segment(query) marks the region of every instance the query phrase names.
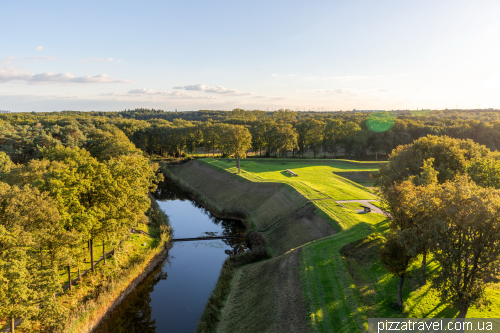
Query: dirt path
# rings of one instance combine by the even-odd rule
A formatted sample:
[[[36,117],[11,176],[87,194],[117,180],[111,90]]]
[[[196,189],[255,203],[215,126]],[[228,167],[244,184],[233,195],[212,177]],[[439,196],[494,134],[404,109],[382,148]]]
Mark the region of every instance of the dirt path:
[[[341,201],[335,201],[338,203],[342,205],[342,203],[348,203],[353,202],[358,203],[365,206],[370,207],[373,213],[377,213],[385,215],[387,215],[387,213],[381,209],[370,203],[370,201],[379,201],[377,200],[345,200]],[[359,210],[362,211],[362,209]]]

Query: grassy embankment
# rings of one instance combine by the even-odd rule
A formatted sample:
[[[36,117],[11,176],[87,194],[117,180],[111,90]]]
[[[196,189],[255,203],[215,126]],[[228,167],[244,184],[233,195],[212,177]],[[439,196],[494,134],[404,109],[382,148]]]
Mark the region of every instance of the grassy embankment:
[[[144,271],[148,266],[165,248],[166,242],[170,241],[170,233],[167,227],[169,223],[168,218],[160,209],[154,198],[150,197],[152,201],[151,206],[146,215],[138,224],[136,229],[141,230],[161,239],[154,239],[142,234],[132,234],[125,238],[121,245],[117,247],[114,256],[108,255],[105,266],[102,261],[96,265],[95,273],[90,272],[74,285],[72,291],[67,290],[56,299],[69,312],[69,319],[64,322],[64,332],[88,332],[92,329],[115,302],[117,298],[124,296],[124,291],[128,291],[134,287],[131,283],[139,281],[138,277],[144,274]],[[34,322],[32,327],[24,328],[22,324],[16,331],[23,332],[29,332],[41,328],[39,323]],[[67,272],[63,270],[60,279],[61,285],[66,284],[68,280]],[[98,260],[103,254],[98,252],[103,248],[95,245],[94,259]],[[72,279],[77,279],[77,272],[73,272]],[[85,268],[90,268],[90,262]],[[0,324],[6,325],[8,323],[4,322]]]
[[[335,235],[319,237],[307,245],[304,238],[289,240],[287,231],[307,225],[307,219],[292,215],[282,221],[275,227],[264,233],[274,258],[266,261],[246,266],[236,270],[232,288],[222,315],[219,331],[292,331],[301,325],[282,326],[285,322],[283,302],[302,302],[297,294],[287,290],[283,277],[287,275],[279,271],[300,271],[300,279],[307,309],[309,330],[320,332],[339,331],[365,332],[367,317],[453,317],[457,311],[442,304],[434,291],[430,289],[430,284],[421,285],[420,262],[414,263],[410,268],[404,291],[406,310],[402,313],[394,307],[397,279],[388,274],[378,261],[377,254],[382,242],[381,234],[387,230],[387,222],[381,214],[359,214],[354,211],[359,208],[357,203],[347,203],[348,209],[342,208],[331,200],[318,200],[309,204],[315,207],[313,217],[322,219],[339,232]],[[278,161],[242,160],[242,174],[237,175],[235,165],[224,160],[207,159],[201,162],[214,169],[227,172],[239,183],[243,177],[257,184],[262,183],[282,183],[295,189],[307,199],[314,200],[328,196],[336,200],[371,199],[375,197],[360,185],[332,174],[343,174],[354,180],[352,176],[376,171],[375,164],[343,161],[323,161],[289,162],[284,166]],[[493,284],[486,290],[493,303],[489,309],[470,308],[469,317],[494,317],[500,315],[500,289],[498,284]],[[299,265],[296,269],[289,261],[290,253],[283,255],[279,254],[306,243],[300,248]],[[428,262],[428,272],[431,276],[437,269],[436,262]],[[286,167],[298,173],[300,177],[292,177],[283,171]],[[366,177],[358,180],[362,185],[370,185]],[[219,203],[223,208],[230,199]],[[304,216],[311,217],[310,211]]]
[[[340,209],[336,206],[320,202],[320,209],[330,217],[338,221],[344,231],[334,236],[313,242],[303,249],[301,277],[306,295],[310,316],[310,328],[314,331],[326,332],[333,331],[364,331],[367,317],[454,317],[457,311],[441,303],[435,291],[430,288],[430,283],[421,285],[420,262],[415,262],[410,268],[410,276],[406,282],[404,291],[406,308],[403,313],[393,307],[397,285],[397,279],[388,274],[378,261],[377,253],[382,241],[380,236],[388,227],[382,216],[375,214],[359,214],[354,211],[360,207],[355,203],[345,204],[350,210]],[[500,284],[491,284],[486,291],[493,305],[484,309],[471,308],[468,317],[494,317],[500,315]],[[264,164],[243,168],[248,171],[255,169],[261,175],[270,171],[275,173],[268,176],[269,180],[278,178],[276,172],[279,167],[275,165],[271,167]],[[307,178],[317,186],[326,179],[321,176],[324,168],[312,167],[317,174],[317,178],[309,177]],[[309,167],[300,168],[300,164],[286,166],[301,175],[308,176],[306,172]],[[439,268],[432,260],[427,269],[430,276]],[[361,171],[344,168],[350,174]],[[382,209],[383,203],[373,202]],[[334,187],[339,185],[331,180]],[[365,239],[369,234],[373,234],[370,238]]]
[[[355,203],[344,204],[350,209],[339,209],[338,206],[325,204],[325,202],[319,202],[321,210],[330,217],[338,221],[344,231],[332,237],[313,242],[303,249],[301,278],[304,285],[310,315],[310,327],[312,331],[329,332],[329,331],[364,331],[367,317],[456,317],[457,311],[441,303],[436,292],[430,288],[430,283],[423,285],[421,284],[420,261],[416,262],[410,267],[410,276],[405,283],[404,294],[405,295],[406,310],[402,313],[394,307],[398,280],[386,272],[376,257],[382,241],[380,236],[388,228],[384,218],[377,214],[358,214],[355,210],[361,208]],[[489,308],[478,309],[474,307],[469,310],[468,317],[498,317],[500,315],[500,284],[491,284],[486,292],[493,304]],[[321,177],[324,168],[313,167],[303,167],[300,164],[291,163],[285,166],[301,175],[308,175],[304,172],[313,167],[318,177],[309,177],[316,187],[326,180],[336,187],[339,185],[334,180]],[[335,171],[350,178],[361,170],[360,165],[368,166],[369,164],[348,163],[345,168],[337,166],[336,163],[330,165],[343,171]],[[276,175],[279,166],[275,165],[271,167],[263,163],[257,166],[244,167],[247,172],[253,169],[261,175],[270,171],[275,173],[268,176],[269,179],[280,177]],[[428,274],[431,276],[439,268],[434,261],[428,265]],[[379,207],[384,208],[381,202],[372,202]],[[365,239],[369,234],[374,234],[369,239]],[[362,182],[363,185],[370,185],[366,182]]]
[[[341,230],[345,221],[331,217],[327,212],[341,207],[330,198],[342,200],[353,199],[372,199],[376,197],[360,185],[338,176],[332,172],[356,171],[353,165],[366,172],[377,170],[373,165],[340,161],[332,169],[331,162],[316,161],[316,165],[306,170],[301,170],[299,178],[288,177],[279,161],[266,163],[267,175],[256,172],[244,172],[240,175],[235,175],[234,164],[207,159],[188,163],[179,167],[166,169],[166,173],[187,188],[207,207],[220,214],[236,213],[243,218],[250,228],[263,231],[269,251],[274,258],[235,269],[231,291],[223,311],[219,328],[219,332],[232,331],[244,332],[257,331],[274,331],[301,332],[307,329],[305,304],[300,286],[299,271],[299,251],[287,252],[317,239],[332,235]],[[242,163],[245,171],[250,163],[258,167],[258,162],[247,160]],[[269,167],[274,168],[277,174],[273,178]],[[300,166],[311,167],[311,160],[305,165],[299,162]],[[337,186],[332,186],[330,182],[335,182]],[[321,170],[321,175],[316,174]]]

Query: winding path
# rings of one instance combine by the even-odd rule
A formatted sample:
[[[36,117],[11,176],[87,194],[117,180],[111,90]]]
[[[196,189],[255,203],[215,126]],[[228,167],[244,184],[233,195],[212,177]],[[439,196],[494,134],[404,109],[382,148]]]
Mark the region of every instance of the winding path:
[[[340,201],[335,201],[338,203],[343,206],[342,203],[348,203],[353,202],[358,203],[365,206],[370,207],[373,213],[377,213],[385,215],[389,214],[387,213],[381,209],[370,203],[370,201],[379,201],[377,200],[342,200]],[[362,211],[362,209],[359,210]]]

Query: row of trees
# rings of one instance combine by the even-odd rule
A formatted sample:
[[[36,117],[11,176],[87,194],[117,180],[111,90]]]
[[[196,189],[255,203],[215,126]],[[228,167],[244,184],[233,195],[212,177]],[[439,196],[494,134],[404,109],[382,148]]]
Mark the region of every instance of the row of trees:
[[[207,122],[203,123],[195,123],[184,121],[175,121],[171,123],[161,120],[150,121],[146,123],[141,123],[142,127],[130,128],[131,122],[125,121],[116,124],[125,132],[129,132],[130,138],[136,146],[151,154],[169,155],[176,156],[185,152],[192,154],[198,153],[199,149],[203,149],[204,153],[215,155],[216,150],[223,155],[229,153],[231,142],[230,137],[234,128],[244,128],[246,133],[250,133],[249,140],[250,144],[245,147],[245,151],[253,151],[262,155],[262,150],[266,156],[286,156],[287,152],[302,155],[309,149],[313,151],[314,157],[322,150],[329,153],[332,157],[337,155],[341,147],[349,154],[353,153],[356,148],[356,143],[364,140],[359,126],[352,122],[343,123],[338,120],[333,120],[325,124],[314,119],[298,124],[296,128],[291,124],[284,121],[264,120],[256,123],[251,127],[240,125]]]
[[[229,125],[242,125],[249,129],[252,135],[251,150],[262,155],[262,151],[266,156],[281,155],[276,136],[278,129],[288,123],[297,137],[297,145],[289,150],[293,155],[297,154],[302,156],[310,150],[316,158],[319,154],[335,157],[340,153],[349,158],[353,156],[359,158],[366,155],[367,150],[373,151],[377,160],[379,153],[388,154],[395,148],[427,135],[445,135],[456,138],[473,140],[495,150],[500,148],[500,121],[484,121],[473,119],[453,119],[427,115],[408,117],[397,113],[394,117],[387,117],[388,113],[368,116],[364,114],[312,114],[308,117],[298,117],[298,113],[287,110],[280,110],[269,116],[256,117],[251,121],[238,122],[229,114],[223,122],[214,122],[210,118],[204,121],[189,121],[178,118],[171,122],[158,119],[141,121],[114,119],[115,124],[123,130],[137,146],[151,153],[162,153],[177,154],[183,150],[192,154],[203,148],[205,152],[223,151],[223,131]],[[374,121],[390,122],[390,126],[374,125]]]
[[[390,227],[391,231],[381,252],[381,260],[388,270],[400,278],[398,289],[398,304],[403,307],[402,290],[405,277],[409,266],[418,256],[422,257],[422,270],[423,282],[426,283],[426,264],[429,253],[438,262],[440,267],[431,280],[432,286],[438,291],[443,302],[449,303],[459,310],[459,317],[464,319],[471,305],[481,306],[488,303],[485,291],[486,279],[496,274],[500,259],[500,177],[500,154],[475,143],[471,140],[462,140],[445,137],[428,136],[420,139],[409,145],[398,147],[391,156],[388,164],[380,168],[380,175],[376,183],[381,189],[391,217]]]
[[[62,270],[67,270],[68,276],[84,267],[84,262],[90,262],[94,272],[95,253],[94,246],[98,244],[104,254],[116,246],[128,233],[129,228],[136,225],[150,206],[149,191],[154,190],[162,175],[157,175],[158,165],[152,164],[143,155],[116,126],[104,123],[98,124],[89,121],[80,123],[67,118],[69,129],[57,124],[45,126],[39,123],[28,125],[3,124],[5,128],[13,129],[10,136],[3,135],[0,139],[9,144],[2,144],[0,154],[0,318],[9,318],[13,326],[14,319],[20,317],[28,324],[31,318],[41,321],[45,330],[49,331],[59,326],[68,310],[55,301],[55,294],[62,291],[59,275]],[[31,138],[39,136],[47,137],[46,144],[32,143]],[[70,134],[59,137],[54,133],[77,133],[74,137]],[[10,156],[22,164],[14,163]],[[25,132],[25,137],[17,135]]]
[[[287,124],[291,126],[297,137],[297,146],[287,149],[294,154],[303,155],[311,150],[315,158],[319,154],[334,157],[341,153],[346,156],[360,158],[365,156],[368,149],[378,157],[378,153],[388,154],[395,148],[427,135],[444,135],[461,139],[471,139],[493,150],[500,149],[500,117],[498,112],[460,112],[452,111],[379,113],[375,114],[344,112],[307,113],[282,110],[274,112],[236,110],[223,111],[165,112],[161,110],[138,109],[138,110],[118,112],[71,112],[36,114],[0,114],[0,142],[15,162],[22,162],[37,154],[37,148],[57,143],[82,147],[92,140],[96,130],[104,126],[117,126],[138,147],[150,153],[175,155],[185,152],[193,154],[202,149],[206,152],[224,151],[224,139],[223,134],[230,125],[241,125],[248,129],[252,134],[250,150],[268,156],[277,156],[281,154],[275,135],[279,128]],[[381,120],[388,124],[380,124]]]

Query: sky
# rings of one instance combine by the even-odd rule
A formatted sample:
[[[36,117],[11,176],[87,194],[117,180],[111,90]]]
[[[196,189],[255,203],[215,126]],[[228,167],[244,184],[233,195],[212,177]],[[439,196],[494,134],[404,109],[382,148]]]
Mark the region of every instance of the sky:
[[[88,111],[116,111],[142,107],[169,110],[231,110],[235,108],[269,110],[284,108],[302,111],[372,110],[468,108],[500,108],[500,1],[426,0],[397,0],[259,1],[194,1],[190,0],[178,1],[14,1],[0,0],[3,15],[0,27],[0,109],[14,112],[75,110]]]

